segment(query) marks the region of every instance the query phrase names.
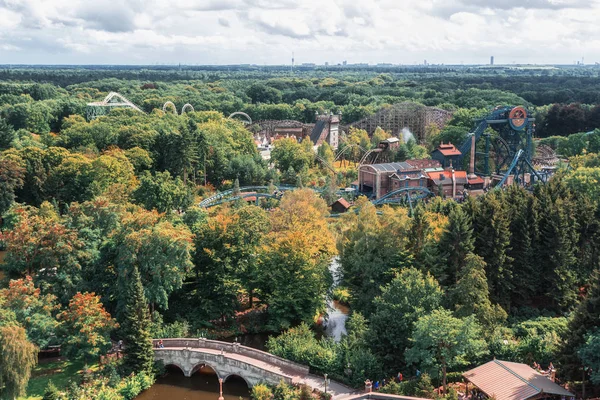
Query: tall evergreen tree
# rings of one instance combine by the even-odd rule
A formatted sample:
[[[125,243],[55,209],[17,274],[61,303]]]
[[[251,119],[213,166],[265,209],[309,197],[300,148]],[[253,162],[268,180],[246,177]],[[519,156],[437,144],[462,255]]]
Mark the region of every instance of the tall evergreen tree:
[[[458,280],[458,272],[463,269],[466,263],[466,255],[474,251],[474,244],[473,231],[470,219],[462,209],[461,207],[455,207],[448,216],[449,220],[447,228],[441,236],[438,247],[439,261],[438,267],[434,274],[442,284],[448,285],[454,283]]]
[[[590,279],[591,286],[585,299],[581,302],[573,313],[569,323],[568,335],[564,341],[561,350],[561,370],[567,377],[574,378],[580,376],[578,370],[581,364],[577,354],[578,349],[585,343],[585,335],[590,333],[600,325],[600,272],[595,270]]]
[[[12,126],[8,124],[6,120],[0,117],[0,151],[11,147],[12,143],[16,136]]]
[[[510,228],[511,236],[508,254],[512,261],[512,269],[515,284],[511,294],[511,302],[515,305],[525,305],[530,303],[531,297],[535,295],[539,284],[538,280],[531,278],[539,275],[539,270],[537,270],[536,251],[535,245],[539,237],[538,222],[538,212],[539,206],[536,198],[517,185],[512,185],[507,189],[506,201],[510,211]]]
[[[465,267],[458,273],[458,280],[456,284],[450,288],[448,292],[451,304],[455,310],[455,315],[460,318],[466,317],[474,315],[482,326],[490,328],[490,331],[500,321],[504,320],[507,316],[505,311],[497,305],[493,305],[489,298],[489,290],[485,270],[486,264],[481,257],[470,252],[466,257],[465,262]]]
[[[506,306],[510,306],[510,294],[514,287],[511,265],[512,259],[508,254],[511,236],[508,213],[504,201],[504,196],[500,191],[486,195],[478,208],[474,219],[475,245],[475,253],[482,256],[487,265],[486,272],[492,300],[497,303]]]
[[[122,327],[125,348],[124,353],[125,354],[123,367],[126,374],[133,372],[150,372],[153,366],[154,356],[152,342],[149,329],[150,325],[150,319],[147,302],[145,297],[140,275],[136,265],[129,279],[129,284],[126,295],[126,303]]]

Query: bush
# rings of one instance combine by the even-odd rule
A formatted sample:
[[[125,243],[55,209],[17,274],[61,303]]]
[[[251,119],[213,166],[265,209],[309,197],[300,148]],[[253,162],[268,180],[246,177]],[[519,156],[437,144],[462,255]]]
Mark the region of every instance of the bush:
[[[293,387],[289,385],[282,380],[281,380],[278,385],[273,388],[273,400],[293,400],[297,399],[297,395]]]
[[[258,384],[253,386],[251,393],[251,398],[254,400],[270,400],[273,396],[273,394],[271,390],[267,385],[263,384]]]
[[[140,382],[135,375],[130,375],[132,376],[126,378],[122,383],[119,389],[119,393],[122,395],[125,400],[132,400],[142,391]]]
[[[340,287],[336,287],[333,291],[333,299],[341,303],[345,304],[349,304],[351,295],[350,296],[350,292],[348,288]]]
[[[447,383],[456,383],[463,382],[464,378],[461,372],[448,372],[447,375]]]
[[[54,384],[52,380],[51,379],[48,383],[43,396],[43,400],[60,400],[61,397],[60,392],[56,386]]]
[[[292,328],[275,338],[268,339],[267,347],[272,354],[303,364],[308,365],[317,372],[330,372],[335,369],[335,365],[337,356],[335,343],[329,339],[324,339],[320,340],[316,339],[314,334],[306,324],[303,323],[297,327]]]
[[[320,399],[323,400],[331,400],[332,396],[331,393],[320,392]]]

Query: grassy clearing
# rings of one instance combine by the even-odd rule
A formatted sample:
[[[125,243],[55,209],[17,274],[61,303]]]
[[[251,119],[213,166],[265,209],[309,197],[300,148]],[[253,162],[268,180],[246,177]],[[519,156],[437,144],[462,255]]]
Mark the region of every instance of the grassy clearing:
[[[45,362],[37,366],[32,373],[32,377],[29,382],[27,392],[27,396],[18,400],[40,400],[43,396],[45,388],[50,380],[60,389],[66,388],[72,380],[78,380],[79,374],[84,368],[85,364],[83,361],[77,360],[72,361],[68,360],[58,360],[60,361]],[[88,365],[93,370],[97,369],[98,365]]]

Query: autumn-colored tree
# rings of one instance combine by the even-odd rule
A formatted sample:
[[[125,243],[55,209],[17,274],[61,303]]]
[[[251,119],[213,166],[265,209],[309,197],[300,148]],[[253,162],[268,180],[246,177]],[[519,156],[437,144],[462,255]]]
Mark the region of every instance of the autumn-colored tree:
[[[285,193],[279,207],[271,213],[271,231],[267,238],[267,244],[260,259],[261,266],[259,283],[261,299],[268,307],[272,328],[285,328],[302,321],[309,322],[318,310],[324,306],[324,296],[327,289],[328,265],[335,252],[334,240],[325,218],[328,212],[326,203],[308,188]]]
[[[37,358],[38,348],[27,340],[25,329],[17,324],[8,324],[0,327],[0,398],[5,399],[13,399],[25,395],[28,382],[31,375],[31,371],[37,362]]]
[[[67,309],[58,315],[58,319],[63,321],[64,332],[66,336],[62,348],[65,354],[89,361],[92,358],[97,356],[102,352],[110,348],[110,339],[109,335],[110,331],[119,326],[116,322],[106,310],[100,301],[100,297],[92,293],[77,293],[71,300]]]
[[[258,255],[269,231],[270,223],[266,212],[259,207],[251,206],[244,206],[240,208],[223,207],[214,214],[210,216],[206,223],[196,226],[194,231],[197,250],[194,257],[194,271],[197,277],[196,284],[197,289],[195,298],[197,302],[210,318],[217,318],[231,316],[239,307],[238,297],[241,291],[248,297],[249,305],[252,306],[259,273],[259,264]]]
[[[59,324],[54,315],[59,308],[56,301],[56,296],[50,294],[42,295],[40,289],[35,287],[31,276],[26,277],[18,280],[11,280],[7,289],[0,290],[0,298],[4,298],[4,306],[14,312],[16,319],[26,330],[28,339],[41,348],[43,348],[56,338],[56,330]]]
[[[74,292],[74,288],[79,280],[81,267],[80,258],[84,256],[80,251],[83,244],[74,230],[67,228],[49,204],[45,203],[39,210],[31,207],[22,207],[15,210],[17,221],[11,229],[0,233],[0,239],[5,243],[7,254],[3,268],[12,275],[21,276],[29,275],[33,277],[35,282],[39,282],[43,289],[55,294],[62,302],[66,302]]]

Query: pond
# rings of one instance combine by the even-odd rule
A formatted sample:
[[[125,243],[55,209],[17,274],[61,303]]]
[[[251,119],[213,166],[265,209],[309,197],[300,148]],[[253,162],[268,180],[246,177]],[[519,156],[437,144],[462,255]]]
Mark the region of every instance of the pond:
[[[217,400],[219,396],[219,384],[218,379],[213,370],[208,367],[203,367],[189,378],[184,376],[181,370],[176,367],[167,366],[167,374],[157,380],[152,387],[139,395],[135,400]],[[241,398],[246,399],[250,399],[250,391],[245,381],[241,377],[231,376],[223,385],[223,396],[225,400],[238,400]]]

